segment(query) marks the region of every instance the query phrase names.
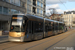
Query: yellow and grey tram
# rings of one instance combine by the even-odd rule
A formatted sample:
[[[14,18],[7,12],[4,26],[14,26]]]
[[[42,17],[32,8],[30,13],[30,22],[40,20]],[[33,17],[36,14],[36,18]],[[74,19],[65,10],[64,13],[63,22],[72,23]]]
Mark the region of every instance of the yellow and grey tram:
[[[16,14],[16,15],[12,15],[12,18],[11,18],[11,23],[10,22],[9,41],[15,41],[15,42],[24,42],[24,41],[38,40],[38,39],[41,39],[45,37],[48,37],[48,36],[54,35],[62,32],[64,30],[64,27],[65,26],[64,23],[61,22],[55,21],[54,20],[50,20],[50,19],[42,18],[42,17],[38,17],[39,16],[29,15],[29,14],[24,15],[24,14]],[[63,28],[63,29],[62,28]],[[62,31],[61,30],[62,30]]]

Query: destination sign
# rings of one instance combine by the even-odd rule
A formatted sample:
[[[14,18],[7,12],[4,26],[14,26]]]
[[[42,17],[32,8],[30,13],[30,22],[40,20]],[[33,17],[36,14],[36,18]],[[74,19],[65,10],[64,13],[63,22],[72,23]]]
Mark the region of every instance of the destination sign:
[[[22,17],[12,17],[12,19],[17,19],[22,20]]]

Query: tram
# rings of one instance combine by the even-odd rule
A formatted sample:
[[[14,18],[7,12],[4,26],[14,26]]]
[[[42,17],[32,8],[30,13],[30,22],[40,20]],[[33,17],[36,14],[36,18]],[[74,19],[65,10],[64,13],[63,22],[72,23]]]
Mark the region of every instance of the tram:
[[[56,35],[56,34],[64,32],[63,30],[65,30],[64,26],[65,26],[63,22],[56,21],[48,19],[41,17],[33,15],[25,14],[27,15],[23,14],[15,14],[17,15],[12,15],[10,26],[9,37],[9,41],[20,42],[29,41],[43,39],[41,38],[47,37],[52,35]]]

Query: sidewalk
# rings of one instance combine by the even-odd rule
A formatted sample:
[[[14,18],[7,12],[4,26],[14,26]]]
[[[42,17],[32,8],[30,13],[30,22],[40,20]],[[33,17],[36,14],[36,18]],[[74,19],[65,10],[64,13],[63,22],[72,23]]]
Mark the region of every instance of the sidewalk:
[[[7,36],[9,35],[4,35],[0,36],[0,37]]]
[[[2,35],[4,36],[0,36],[0,43],[3,43],[8,41],[8,35]]]

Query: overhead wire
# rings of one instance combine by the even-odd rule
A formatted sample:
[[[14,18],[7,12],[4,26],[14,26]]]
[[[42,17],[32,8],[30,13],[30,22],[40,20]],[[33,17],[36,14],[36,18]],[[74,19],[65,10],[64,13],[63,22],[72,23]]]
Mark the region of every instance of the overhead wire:
[[[67,8],[66,5],[60,0],[59,0],[64,6],[67,10]]]

